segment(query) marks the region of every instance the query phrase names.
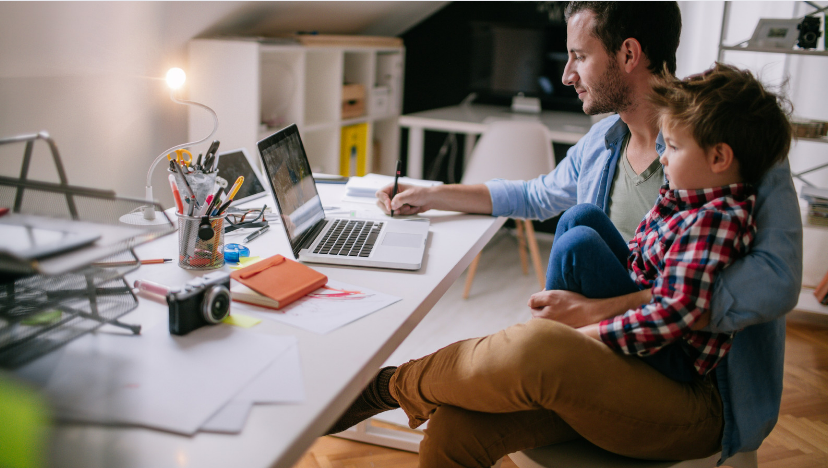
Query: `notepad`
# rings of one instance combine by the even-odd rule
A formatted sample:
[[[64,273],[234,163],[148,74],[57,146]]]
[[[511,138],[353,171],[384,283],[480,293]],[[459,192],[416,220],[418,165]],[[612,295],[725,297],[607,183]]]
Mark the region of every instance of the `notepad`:
[[[377,199],[375,195],[376,191],[390,184],[394,184],[394,177],[371,173],[361,177],[351,177],[346,184],[346,192],[342,199],[346,201],[366,203],[375,203]],[[409,177],[400,177],[398,183],[426,187],[438,185],[442,185],[442,182],[408,178]]]
[[[241,292],[243,288],[236,288],[240,293],[234,292],[231,287],[231,297],[235,300],[278,309],[325,285],[328,281],[327,276],[307,266],[286,258],[281,255],[276,255],[231,273],[231,278],[256,293],[270,300],[265,304],[261,303],[262,299],[248,293]],[[253,302],[254,298],[260,302]]]

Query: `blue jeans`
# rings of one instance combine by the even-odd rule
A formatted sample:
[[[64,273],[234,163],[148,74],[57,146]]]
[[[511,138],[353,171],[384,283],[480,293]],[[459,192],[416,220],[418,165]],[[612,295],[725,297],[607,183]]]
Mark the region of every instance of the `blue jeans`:
[[[627,260],[630,254],[627,244],[605,213],[595,205],[586,203],[574,206],[565,212],[558,224],[548,267],[546,285],[546,290],[566,290],[581,294],[588,298],[609,298],[637,292],[641,290],[631,278],[627,268]],[[689,357],[681,348],[681,344],[677,341],[642,359],[661,373],[677,381],[686,382],[694,380],[697,376]]]

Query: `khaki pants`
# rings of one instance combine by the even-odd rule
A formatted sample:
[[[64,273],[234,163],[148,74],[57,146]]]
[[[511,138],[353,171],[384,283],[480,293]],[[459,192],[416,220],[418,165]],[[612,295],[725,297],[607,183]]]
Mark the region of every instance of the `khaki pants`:
[[[391,392],[409,417],[412,429],[430,419],[420,450],[420,467],[489,467],[506,454],[530,448],[562,442],[582,437],[607,450],[632,457],[655,459],[692,459],[708,456],[719,451],[723,427],[722,405],[717,389],[709,379],[680,383],[667,378],[637,358],[623,355],[567,326],[546,319],[534,319],[489,336],[455,343],[425,357],[401,365],[390,380]]]

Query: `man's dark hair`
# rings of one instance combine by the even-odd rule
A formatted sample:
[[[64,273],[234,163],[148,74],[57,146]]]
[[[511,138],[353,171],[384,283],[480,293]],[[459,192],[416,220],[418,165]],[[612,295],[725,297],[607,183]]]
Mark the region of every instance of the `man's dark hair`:
[[[665,65],[672,75],[676,72],[676,51],[679,44],[681,28],[681,14],[677,2],[647,2],[607,1],[605,2],[570,2],[565,9],[565,18],[568,22],[570,17],[581,11],[591,11],[595,18],[595,26],[592,34],[600,40],[608,53],[613,54],[619,51],[626,38],[634,38],[639,42],[650,63],[648,69],[654,73],[661,73]]]

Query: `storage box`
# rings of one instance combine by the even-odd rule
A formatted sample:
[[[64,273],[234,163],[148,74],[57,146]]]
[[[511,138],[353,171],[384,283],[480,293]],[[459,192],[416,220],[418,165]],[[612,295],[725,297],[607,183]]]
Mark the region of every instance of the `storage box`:
[[[344,119],[358,117],[365,113],[365,87],[360,84],[348,84],[343,85],[342,94],[342,118]]]
[[[389,113],[390,105],[390,88],[386,86],[379,86],[371,89],[370,104],[370,115],[377,116],[383,116]]]
[[[348,177],[353,176],[364,176],[367,172],[367,156],[368,126],[367,122],[355,125],[341,127],[340,175]]]

